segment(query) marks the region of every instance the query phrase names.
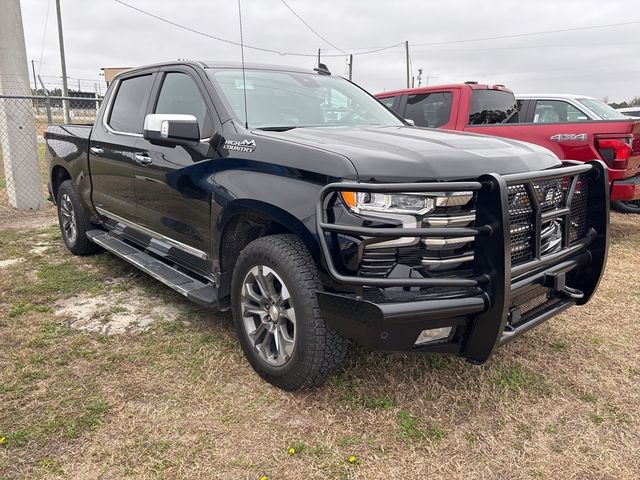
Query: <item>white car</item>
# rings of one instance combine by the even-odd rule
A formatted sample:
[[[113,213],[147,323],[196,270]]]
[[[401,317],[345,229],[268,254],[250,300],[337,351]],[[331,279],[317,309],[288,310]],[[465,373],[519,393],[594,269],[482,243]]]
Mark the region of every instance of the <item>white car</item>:
[[[619,108],[615,110],[630,118],[635,119],[640,119],[640,106],[637,106],[633,107]]]
[[[625,115],[598,99],[582,95],[564,94],[517,94],[516,98],[521,112],[530,112],[533,108],[533,123],[553,123],[604,120],[614,120],[629,119]]]

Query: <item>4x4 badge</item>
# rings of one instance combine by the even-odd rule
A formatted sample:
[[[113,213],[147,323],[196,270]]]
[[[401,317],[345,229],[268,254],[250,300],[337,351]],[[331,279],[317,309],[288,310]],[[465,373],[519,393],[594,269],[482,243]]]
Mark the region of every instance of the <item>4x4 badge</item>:
[[[570,134],[557,134],[550,137],[550,140],[559,142],[564,141],[586,141],[588,137],[588,133],[584,133],[576,134],[572,133]]]
[[[256,148],[256,144],[255,140],[244,139],[240,141],[236,140],[226,140],[225,143],[224,148],[230,151],[236,151],[249,153],[254,151]]]

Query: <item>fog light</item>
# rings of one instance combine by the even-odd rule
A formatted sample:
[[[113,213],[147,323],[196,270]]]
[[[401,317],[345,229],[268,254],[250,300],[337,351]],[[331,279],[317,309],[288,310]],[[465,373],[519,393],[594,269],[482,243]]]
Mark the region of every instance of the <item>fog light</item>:
[[[428,329],[421,332],[418,338],[415,343],[415,345],[419,345],[429,343],[448,338],[452,330],[452,327],[441,327],[443,328]]]

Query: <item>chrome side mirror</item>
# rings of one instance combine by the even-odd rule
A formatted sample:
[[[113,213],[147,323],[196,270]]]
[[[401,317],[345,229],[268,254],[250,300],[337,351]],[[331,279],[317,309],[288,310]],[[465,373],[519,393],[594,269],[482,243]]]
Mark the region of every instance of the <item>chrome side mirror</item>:
[[[410,126],[415,126],[415,122],[414,120],[405,118],[406,119],[404,119],[406,123]]]
[[[143,132],[143,137],[152,143],[171,145],[188,145],[192,146],[197,145],[200,139],[200,135],[198,123],[196,117],[192,115],[178,114],[150,114],[145,117]]]

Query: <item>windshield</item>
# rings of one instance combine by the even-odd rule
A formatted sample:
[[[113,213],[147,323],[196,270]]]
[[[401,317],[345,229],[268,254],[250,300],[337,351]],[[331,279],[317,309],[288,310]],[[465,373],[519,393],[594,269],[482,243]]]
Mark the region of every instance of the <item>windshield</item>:
[[[602,120],[611,120],[628,119],[625,116],[600,100],[585,98],[581,98],[577,100],[587,107],[599,116]]]
[[[394,126],[404,124],[375,99],[356,86],[341,78],[325,75],[265,70],[245,70],[246,79],[243,83],[242,69],[209,69],[209,75],[219,87],[237,118],[245,123],[244,88],[246,84],[246,93],[248,124],[251,128],[282,129],[302,127],[357,126],[381,125]]]
[[[513,93],[500,90],[495,90],[473,89],[472,94],[469,118],[469,125],[495,124],[504,123],[519,123],[518,103],[514,97]]]

